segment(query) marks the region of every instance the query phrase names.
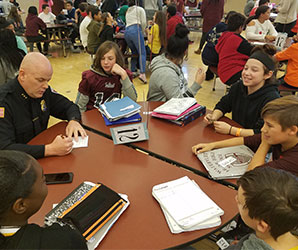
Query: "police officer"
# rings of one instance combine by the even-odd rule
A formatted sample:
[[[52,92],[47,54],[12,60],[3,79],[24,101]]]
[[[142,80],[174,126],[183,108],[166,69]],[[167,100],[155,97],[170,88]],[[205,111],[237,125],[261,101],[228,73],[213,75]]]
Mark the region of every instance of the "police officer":
[[[37,52],[33,52],[26,55],[21,63],[18,77],[4,84],[0,88],[0,149],[20,150],[30,154],[36,158],[40,158],[53,155],[65,155],[71,152],[72,148],[72,135],[77,141],[79,133],[84,138],[87,134],[80,124],[81,116],[78,106],[63,96],[57,93],[50,88],[48,84],[52,76],[53,70],[49,61],[45,56]],[[66,138],[59,135],[54,139],[52,143],[45,145],[26,145],[31,139],[47,128],[49,117],[51,115],[62,120],[68,120],[69,122],[66,128]]]

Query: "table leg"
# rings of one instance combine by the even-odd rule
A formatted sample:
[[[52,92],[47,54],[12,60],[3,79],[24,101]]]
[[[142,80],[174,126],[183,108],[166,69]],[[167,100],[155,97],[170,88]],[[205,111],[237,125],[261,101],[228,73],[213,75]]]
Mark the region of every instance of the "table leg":
[[[63,56],[66,57],[65,43],[64,42],[62,39],[61,28],[59,28],[58,31],[59,40],[61,41],[63,52]],[[67,41],[66,39],[65,41]]]

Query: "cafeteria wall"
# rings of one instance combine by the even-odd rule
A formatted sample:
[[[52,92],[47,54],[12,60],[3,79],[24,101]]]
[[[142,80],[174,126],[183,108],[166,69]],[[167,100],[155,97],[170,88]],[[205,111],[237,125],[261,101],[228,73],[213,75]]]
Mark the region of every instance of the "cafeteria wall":
[[[225,8],[225,12],[227,12],[232,10],[243,13],[244,6],[246,2],[246,0],[226,0]],[[25,15],[22,15],[23,19],[26,17],[27,13],[28,7],[33,5],[34,6],[38,7],[39,1],[37,0],[17,0],[21,7],[21,9],[25,11]]]

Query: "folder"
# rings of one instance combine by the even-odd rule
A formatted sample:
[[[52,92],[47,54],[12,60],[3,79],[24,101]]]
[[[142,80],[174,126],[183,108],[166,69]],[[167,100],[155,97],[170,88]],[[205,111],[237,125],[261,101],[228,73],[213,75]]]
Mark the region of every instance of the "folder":
[[[107,102],[104,103],[99,106],[99,111],[105,115],[110,121],[114,121],[125,117],[128,117],[137,113],[139,113],[141,106],[128,97],[127,96],[123,98],[115,101]]]
[[[140,122],[142,119],[141,115],[138,113],[129,117],[123,118],[120,119],[115,121],[110,121],[103,113],[102,115],[104,119],[104,121],[107,126],[120,124],[127,123]]]

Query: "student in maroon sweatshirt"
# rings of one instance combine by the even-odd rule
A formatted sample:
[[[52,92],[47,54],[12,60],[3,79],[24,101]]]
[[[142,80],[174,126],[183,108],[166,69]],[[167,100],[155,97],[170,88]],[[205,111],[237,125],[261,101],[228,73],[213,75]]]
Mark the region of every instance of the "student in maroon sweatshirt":
[[[38,15],[37,8],[34,6],[30,6],[28,10],[28,15],[26,19],[26,30],[25,35],[28,41],[31,42],[36,42],[39,52],[45,54],[43,55],[48,55],[48,50],[49,42],[44,42],[44,52],[42,52],[41,43],[39,42],[47,40],[47,38],[40,34],[38,30],[42,30],[44,33],[46,30],[46,24],[36,15]]]
[[[167,9],[167,19],[168,17],[167,24],[167,39],[168,41],[170,37],[175,34],[175,30],[176,26],[178,23],[182,23],[183,25],[183,21],[181,15],[178,15],[177,12],[176,6],[172,4],[173,5],[169,5]]]
[[[246,19],[243,15],[239,13],[235,13],[229,17],[228,22],[228,30],[221,35],[215,48],[219,56],[218,70],[218,74],[221,81],[225,84],[230,86],[241,78],[241,73],[245,64],[249,57],[251,53],[253,46],[244,38],[240,35],[243,29],[243,26]]]

